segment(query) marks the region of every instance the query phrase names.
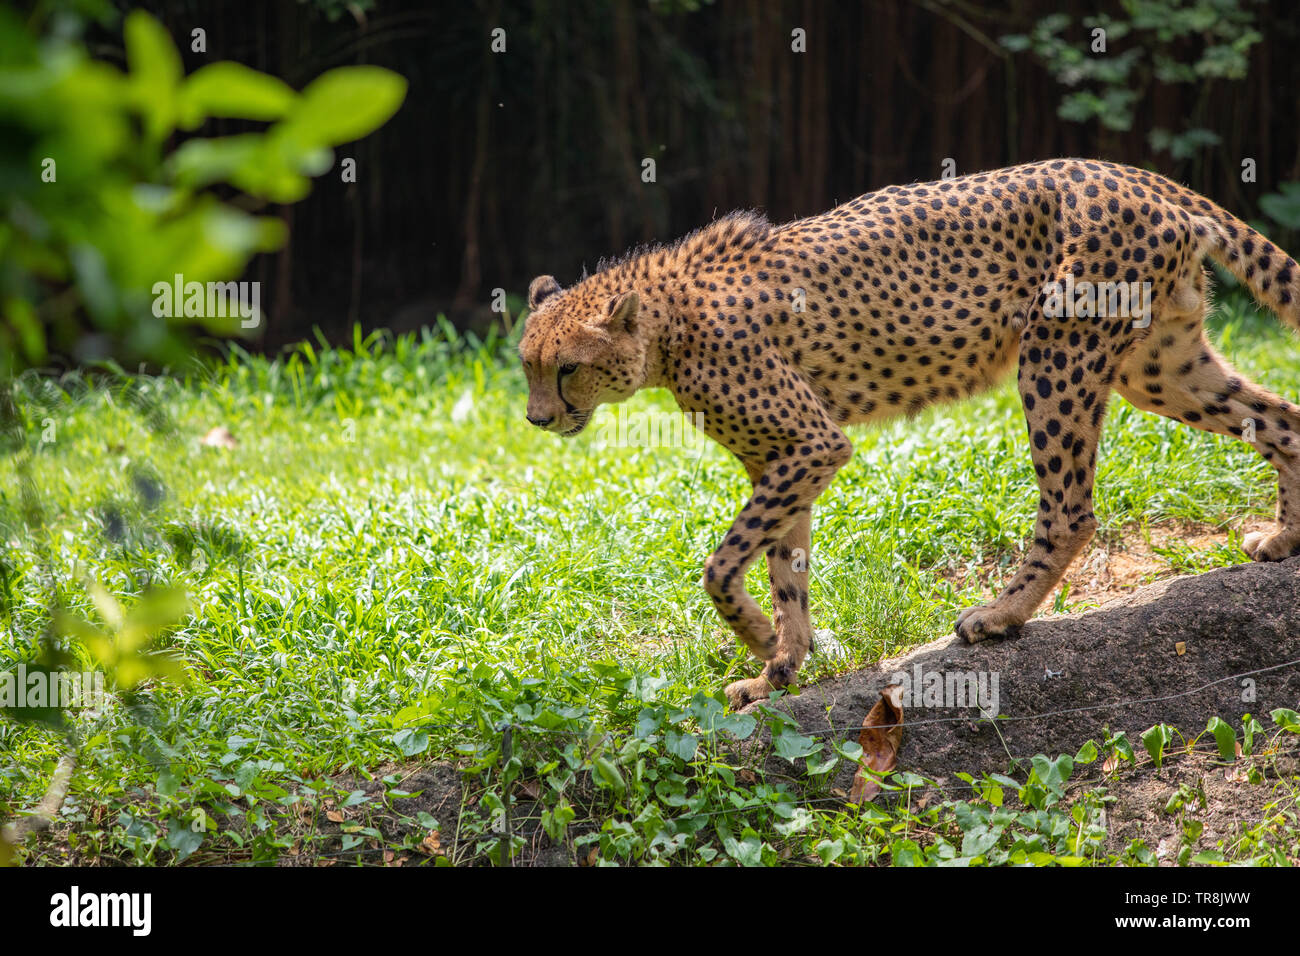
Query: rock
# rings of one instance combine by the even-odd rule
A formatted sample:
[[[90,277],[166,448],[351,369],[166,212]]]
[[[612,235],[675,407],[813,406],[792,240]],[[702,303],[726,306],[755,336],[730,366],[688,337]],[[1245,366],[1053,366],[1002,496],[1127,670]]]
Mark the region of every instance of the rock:
[[[856,740],[863,720],[885,685],[905,676],[904,731],[898,769],[943,779],[955,772],[1006,772],[1015,758],[1073,753],[1089,738],[1101,744],[1105,728],[1126,731],[1135,749],[1141,751],[1140,733],[1160,722],[1177,727],[1188,740],[1203,732],[1210,717],[1217,716],[1239,728],[1242,715],[1250,712],[1270,731],[1269,711],[1281,707],[1300,710],[1300,665],[1300,645],[1300,556],[1280,563],[1245,564],[1151,584],[1089,612],[1040,618],[1027,623],[1017,638],[968,645],[951,635],[860,671],[809,686],[775,704],[798,720],[804,732]],[[997,714],[995,727],[970,700],[956,697],[957,690],[974,690],[980,702]],[[845,762],[831,785],[848,790],[855,769]],[[789,774],[791,764],[772,756],[775,768]],[[936,680],[948,693],[935,694]]]

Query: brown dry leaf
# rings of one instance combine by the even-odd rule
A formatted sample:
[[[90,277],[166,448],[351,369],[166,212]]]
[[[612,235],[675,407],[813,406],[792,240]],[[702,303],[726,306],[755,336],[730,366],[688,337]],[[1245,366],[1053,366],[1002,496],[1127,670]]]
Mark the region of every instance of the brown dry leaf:
[[[208,431],[200,441],[201,446],[232,449],[237,448],[238,442],[226,426],[215,426]]]
[[[865,766],[858,768],[849,797],[850,802],[861,805],[873,799],[880,789],[880,783],[867,769],[883,774],[895,767],[903,730],[902,685],[890,683],[880,691],[881,696],[864,720],[859,742],[864,752]]]
[[[442,851],[440,839],[440,830],[434,829],[426,836],[417,849],[426,854],[432,856],[442,855]]]
[[[517,785],[520,792],[525,796],[532,800],[537,801],[541,800],[541,789],[537,781],[530,781],[519,781]]]
[[[342,823],[345,818],[341,811],[334,810],[330,810],[325,813],[328,821],[336,823]]]
[[[836,788],[831,788],[830,793],[831,795],[842,799],[847,797],[847,793],[843,789],[835,787]]]
[[[756,776],[750,769],[741,769],[737,774],[737,778],[742,782],[748,785],[753,785],[756,781]]]
[[[596,864],[598,857],[598,848],[593,847],[586,857],[584,865],[594,867]]]
[[[1185,642],[1179,642],[1175,643],[1176,653],[1180,656],[1185,655],[1186,646]]]

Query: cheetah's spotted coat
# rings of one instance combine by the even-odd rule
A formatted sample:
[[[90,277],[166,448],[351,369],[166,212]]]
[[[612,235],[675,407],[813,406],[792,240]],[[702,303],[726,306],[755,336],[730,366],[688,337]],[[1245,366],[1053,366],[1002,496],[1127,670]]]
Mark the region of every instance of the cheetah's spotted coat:
[[[565,290],[547,275],[530,285],[530,316],[519,348],[530,387],[528,420],[566,436],[582,430],[596,405],[624,400],[642,387],[667,387],[685,412],[701,413],[705,431],[740,458],[754,491],[705,567],[704,583],[719,612],[765,666],[760,677],[731,684],[726,691],[736,707],[790,683],[811,646],[807,575],[797,570],[791,554],[810,549],[810,508],[852,453],[843,425],[880,421],[988,388],[1016,368],[1041,495],[1033,544],[1014,578],[991,604],[964,610],[955,631],[969,642],[1010,633],[1033,614],[1095,531],[1092,496],[1098,435],[1112,388],[1138,406],[1216,433],[1244,436],[1278,471],[1277,529],[1247,537],[1244,548],[1256,560],[1278,560],[1300,551],[1300,410],[1237,374],[1211,347],[1202,330],[1207,294],[1204,256],[1222,263],[1285,321],[1299,325],[1300,270],[1288,255],[1213,202],[1155,173],[1103,162],[1058,159],[925,184],[886,187],[817,216],[774,227],[757,214],[734,213],[670,246],[634,253]],[[1078,283],[1150,283],[1150,316],[1073,314],[1051,306],[1050,288],[1068,277]],[[746,568],[762,553],[767,556],[776,626],[743,587]]]

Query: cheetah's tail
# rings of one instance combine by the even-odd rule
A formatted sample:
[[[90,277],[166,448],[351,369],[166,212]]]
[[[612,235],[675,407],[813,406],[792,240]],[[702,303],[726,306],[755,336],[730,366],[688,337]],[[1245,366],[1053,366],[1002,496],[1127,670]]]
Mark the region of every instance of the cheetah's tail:
[[[1208,200],[1189,190],[1182,190],[1178,198],[1181,204],[1194,214],[1194,231],[1200,236],[1204,225],[1209,234],[1204,245],[1205,252],[1249,288],[1256,301],[1269,308],[1285,323],[1300,330],[1300,265],[1286,253],[1249,225]]]

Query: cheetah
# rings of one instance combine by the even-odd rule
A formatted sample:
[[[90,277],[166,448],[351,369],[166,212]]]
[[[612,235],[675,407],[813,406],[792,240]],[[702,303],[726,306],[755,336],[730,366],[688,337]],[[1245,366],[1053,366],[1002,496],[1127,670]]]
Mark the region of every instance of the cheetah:
[[[683,411],[740,460],[753,492],[704,566],[703,583],[719,614],[763,665],[761,675],[725,687],[735,709],[791,684],[812,643],[806,563],[794,556],[811,554],[811,507],[852,454],[844,426],[880,422],[989,389],[1015,369],[1040,493],[1034,538],[1014,576],[991,603],[961,611],[954,631],[967,642],[1012,635],[1038,608],[1094,534],[1093,489],[1099,433],[1112,389],[1136,406],[1211,432],[1243,438],[1277,468],[1277,528],[1245,537],[1244,549],[1253,560],[1281,560],[1300,550],[1300,408],[1238,375],[1206,339],[1207,256],[1225,267],[1283,320],[1300,327],[1300,268],[1285,252],[1213,202],[1154,172],[1100,161],[1061,159],[875,191],[818,215],[775,226],[753,211],[732,213],[670,245],[638,249],[565,289],[549,274],[532,280],[519,352],[529,388],[526,417],[535,426],[569,437],[581,433],[598,405],[622,401],[644,387],[668,388]],[[746,569],[765,554],[775,619],[770,621],[744,585]]]

